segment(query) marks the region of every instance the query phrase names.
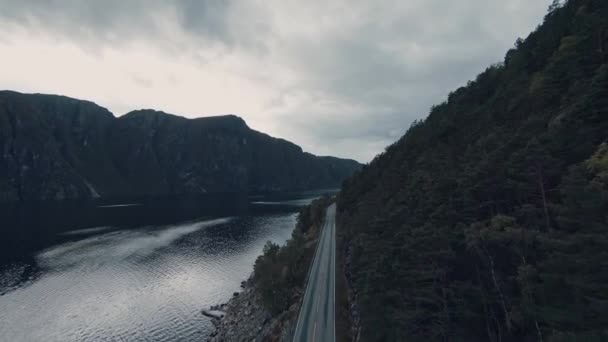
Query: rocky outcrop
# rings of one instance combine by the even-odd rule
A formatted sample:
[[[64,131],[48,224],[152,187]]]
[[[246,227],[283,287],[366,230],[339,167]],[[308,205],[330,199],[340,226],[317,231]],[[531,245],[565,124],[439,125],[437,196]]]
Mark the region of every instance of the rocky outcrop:
[[[208,340],[212,342],[245,341],[288,341],[291,335],[293,324],[297,318],[298,304],[294,304],[287,310],[278,315],[274,316],[264,307],[261,297],[255,289],[250,279],[242,284],[243,290],[226,303],[212,308],[211,309],[225,312],[225,316],[221,319],[217,318],[211,318],[217,329]]]
[[[55,95],[23,94],[3,90],[0,94],[0,202],[24,200],[71,199],[124,196],[183,194],[226,191],[294,191],[337,186],[361,166],[356,161],[327,157],[318,157],[305,152],[297,145],[250,129],[242,119],[233,115],[189,119],[153,110],[138,110],[117,118],[106,109],[93,103]]]
[[[37,199],[58,199],[92,197],[93,194],[89,186],[108,192],[118,190],[122,179],[114,167],[107,148],[107,133],[116,119],[109,111],[90,102],[82,101],[56,96],[26,95],[10,92],[0,92],[0,201],[30,200]],[[117,183],[114,189],[111,185],[110,178]]]

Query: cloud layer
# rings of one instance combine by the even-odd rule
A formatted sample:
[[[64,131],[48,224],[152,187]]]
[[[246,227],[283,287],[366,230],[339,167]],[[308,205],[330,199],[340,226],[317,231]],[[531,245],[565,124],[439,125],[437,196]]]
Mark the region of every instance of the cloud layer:
[[[0,87],[28,92],[57,93],[94,100],[119,115],[137,108],[155,108],[191,117],[234,112],[244,117],[252,127],[295,142],[315,154],[329,154],[367,161],[404,133],[414,119],[425,118],[431,105],[443,101],[448,92],[463,84],[491,64],[499,61],[516,38],[525,36],[540,23],[550,0],[467,0],[458,2],[445,0],[368,1],[214,0],[130,0],[85,1],[73,0],[0,0],[0,55],[4,56],[0,69]]]

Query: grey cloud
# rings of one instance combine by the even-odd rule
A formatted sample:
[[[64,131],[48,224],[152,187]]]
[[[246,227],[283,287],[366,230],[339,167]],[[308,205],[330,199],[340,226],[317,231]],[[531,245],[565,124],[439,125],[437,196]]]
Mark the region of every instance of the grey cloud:
[[[3,21],[34,30],[39,30],[61,38],[66,38],[88,46],[103,47],[115,47],[130,43],[134,40],[150,41],[169,51],[182,51],[186,48],[171,32],[167,32],[167,25],[174,25],[188,35],[189,48],[214,44],[229,48],[240,39],[236,32],[231,29],[232,21],[228,18],[233,1],[225,0],[176,0],[172,1],[154,0],[115,0],[93,1],[67,0],[0,0],[0,17]]]
[[[455,1],[426,0],[422,1],[409,1],[407,6],[400,9],[396,3],[386,6],[379,5],[363,6],[356,25],[349,27],[348,34],[331,32],[310,41],[294,41],[289,44],[291,50],[285,59],[295,64],[294,69],[302,70],[301,83],[294,88],[308,91],[311,99],[330,97],[336,101],[354,106],[358,109],[347,114],[336,112],[307,113],[305,108],[292,115],[299,126],[314,136],[312,140],[335,142],[358,136],[362,144],[382,141],[386,146],[395,140],[395,131],[405,132],[413,120],[426,116],[431,105],[441,103],[448,93],[472,79],[489,65],[498,62],[517,37],[527,35],[540,21],[549,1],[539,2],[534,5],[524,1]],[[355,147],[350,153],[367,161],[372,155],[358,154]],[[516,11],[506,16],[507,8]],[[532,15],[521,16],[529,11]]]
[[[365,161],[371,159],[375,150],[396,140],[396,132],[403,133],[413,120],[426,116],[431,105],[443,101],[448,92],[463,84],[491,64],[499,61],[518,36],[524,36],[539,23],[550,0],[487,0],[313,1],[269,0],[265,1],[129,0],[84,1],[74,0],[0,0],[0,20],[34,30],[38,30],[85,45],[103,44],[107,47],[118,47],[136,40],[145,40],[168,52],[195,56],[203,63],[212,63],[223,55],[205,55],[207,47],[217,48],[236,58],[246,59],[263,62],[268,69],[246,71],[240,76],[265,83],[276,91],[276,97],[267,104],[268,120],[274,121],[279,135],[296,142],[305,141],[304,148],[329,146],[327,151]],[[287,70],[291,75],[289,82],[278,82],[274,76]],[[298,108],[288,107],[289,97],[297,95],[301,100]],[[309,29],[305,34],[294,34],[293,26]],[[179,29],[179,37],[166,29],[168,24]]]
[[[6,22],[33,29],[39,29],[47,33],[78,40],[95,40],[100,43],[122,43],[136,36],[143,34],[154,34],[157,29],[148,11],[141,11],[148,1],[124,1],[116,0],[88,2],[83,1],[55,0],[25,0],[21,1],[1,0],[0,4],[1,8],[0,17]],[[151,0],[148,5],[152,8],[158,7],[159,3]]]

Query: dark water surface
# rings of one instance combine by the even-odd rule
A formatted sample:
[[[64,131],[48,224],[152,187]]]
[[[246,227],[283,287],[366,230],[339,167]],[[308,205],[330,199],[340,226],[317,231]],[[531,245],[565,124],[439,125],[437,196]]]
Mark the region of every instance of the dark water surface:
[[[211,322],[199,313],[202,308],[226,301],[252,271],[253,264],[268,239],[283,244],[291,235],[299,208],[321,194],[313,193],[250,197],[232,194],[185,198],[132,199],[116,201],[52,204],[33,204],[0,208],[0,309],[0,341],[202,341],[213,329]]]

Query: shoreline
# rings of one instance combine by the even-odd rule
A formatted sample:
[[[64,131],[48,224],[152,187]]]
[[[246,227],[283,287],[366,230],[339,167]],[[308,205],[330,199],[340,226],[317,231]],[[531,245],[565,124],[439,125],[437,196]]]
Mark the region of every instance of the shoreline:
[[[314,201],[300,211],[297,224],[292,233],[292,238],[282,247],[268,242],[263,252],[256,260],[252,273],[246,280],[241,282],[241,291],[236,293],[225,303],[221,303],[202,310],[202,314],[210,318],[216,330],[206,340],[210,342],[239,341],[286,341],[290,340],[298,318],[299,310],[306,286],[308,274],[320,235],[320,230],[324,220],[326,208],[334,201],[328,197],[323,197]]]
[[[208,342],[234,341],[282,341],[287,340],[291,333],[291,325],[297,316],[298,303],[293,304],[289,309],[274,317],[264,306],[261,297],[257,292],[253,283],[253,275],[249,278],[241,283],[242,292],[235,292],[227,302],[218,304],[202,310],[201,314],[209,318],[214,325],[215,329],[207,339]]]

